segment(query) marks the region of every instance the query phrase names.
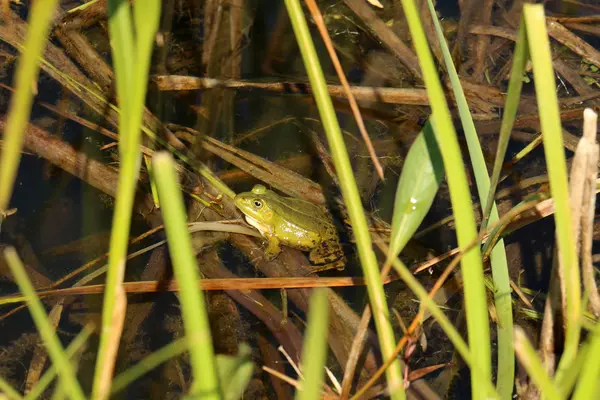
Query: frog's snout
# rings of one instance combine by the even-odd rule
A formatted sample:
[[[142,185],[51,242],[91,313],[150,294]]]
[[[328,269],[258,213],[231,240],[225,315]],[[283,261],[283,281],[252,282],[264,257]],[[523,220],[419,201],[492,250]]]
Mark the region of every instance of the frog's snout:
[[[233,200],[236,207],[241,208],[244,204],[244,197],[239,195],[236,195]]]

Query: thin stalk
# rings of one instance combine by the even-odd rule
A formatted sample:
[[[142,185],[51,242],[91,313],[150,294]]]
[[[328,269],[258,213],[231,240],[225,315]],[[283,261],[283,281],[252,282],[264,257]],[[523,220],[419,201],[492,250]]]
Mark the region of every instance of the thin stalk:
[[[522,88],[523,80],[523,76],[529,56],[526,28],[522,23],[519,29],[515,49],[513,55],[513,60],[502,120],[500,129],[498,145],[496,153],[491,181],[489,191],[483,212],[482,229],[487,226],[487,220],[492,209],[494,198],[499,181],[508,144],[518,109],[519,98]]]
[[[395,347],[395,340],[389,317],[389,312],[375,255],[372,249],[372,242],[366,218],[345,145],[316,51],[300,4],[298,0],[286,0],[285,2],[300,49],[311,85],[314,91],[314,95],[331,151],[335,168],[339,177],[341,189],[354,232],[360,260],[367,285],[368,293],[383,357],[386,358],[391,355]],[[400,361],[395,361],[387,371],[387,380],[393,399],[404,399],[405,395],[400,365]]]

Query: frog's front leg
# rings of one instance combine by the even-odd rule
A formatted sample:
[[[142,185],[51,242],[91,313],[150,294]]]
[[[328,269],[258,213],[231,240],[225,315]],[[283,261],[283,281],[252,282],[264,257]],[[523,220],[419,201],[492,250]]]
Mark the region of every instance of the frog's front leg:
[[[267,261],[270,261],[274,259],[279,255],[282,250],[280,246],[280,240],[276,237],[272,235],[265,235],[266,238],[268,242],[267,250],[266,248],[265,253],[265,257]]]

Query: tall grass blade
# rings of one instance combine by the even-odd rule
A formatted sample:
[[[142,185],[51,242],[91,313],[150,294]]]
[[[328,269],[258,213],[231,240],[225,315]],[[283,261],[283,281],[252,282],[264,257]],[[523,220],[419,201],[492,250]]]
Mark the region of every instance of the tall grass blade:
[[[295,399],[299,400],[308,400],[320,398],[323,387],[324,371],[327,353],[328,320],[329,316],[328,291],[324,288],[314,288],[309,303],[309,311],[306,331],[304,337],[302,356],[303,370],[305,378],[300,389],[296,393]]]
[[[185,331],[190,352],[190,360],[194,381],[191,391],[191,395],[197,395],[207,399],[222,399],[218,381],[217,366],[215,360],[209,323],[203,294],[198,288],[199,275],[192,245],[187,226],[185,207],[179,186],[172,156],[166,152],[158,152],[153,156],[153,166],[170,252],[175,274],[180,290],[179,294]]]
[[[527,36],[525,26],[521,24],[518,31],[515,49],[513,55],[513,62],[510,75],[509,82],[500,130],[498,145],[495,157],[494,166],[489,191],[483,212],[483,216],[482,227],[486,227],[488,218],[493,205],[493,201],[502,170],[503,164],[511,133],[515,121],[523,83],[523,76],[529,56]]]
[[[392,222],[388,260],[397,257],[419,226],[429,210],[437,192],[440,184],[444,177],[444,169],[442,157],[430,122],[428,121],[413,143],[407,155],[397,187]]]
[[[432,111],[431,117],[439,146],[441,150],[450,190],[450,196],[455,217],[458,242],[460,247],[466,248],[477,236],[471,198],[456,133],[441,84],[437,72],[416,7],[413,0],[403,0],[402,3],[423,75]],[[487,312],[482,262],[480,249],[476,246],[466,252],[461,263],[464,282],[464,293],[469,343],[473,361],[471,372],[472,398],[484,398],[487,393],[486,384],[491,383],[491,351],[489,337],[489,322]]]
[[[135,30],[132,25],[132,17],[129,2],[125,0],[109,0],[109,22],[110,40],[115,67],[117,94],[120,106],[119,123],[120,138],[119,143],[120,162],[119,179],[110,245],[109,262],[103,307],[102,327],[93,388],[94,397],[102,399],[107,397],[110,391],[110,382],[113,371],[126,305],[126,297],[122,289],[132,208],[138,178],[141,159],[140,145],[141,141],[142,115],[146,96],[148,72],[153,40],[158,27],[160,12],[160,0],[150,0],[134,3]]]
[[[14,85],[16,90],[11,98],[6,128],[3,133],[4,141],[0,158],[0,226],[5,213],[8,209],[20,160],[24,137],[24,130],[29,120],[33,98],[33,85],[36,85],[39,72],[39,59],[42,54],[58,0],[35,1],[31,6],[29,17],[29,27],[21,54],[18,60]]]
[[[285,3],[303,59],[332,154],[333,160],[339,179],[342,193],[349,215],[355,237],[361,264],[367,285],[367,289],[383,357],[387,358],[393,353],[395,346],[395,340],[389,317],[389,312],[375,255],[372,249],[372,242],[364,212],[346,148],[328,90],[321,66],[300,4],[298,0],[286,0]],[[400,361],[395,361],[386,372],[387,382],[392,394],[393,399],[405,399]]]
[[[4,250],[4,255],[8,265],[22,293],[26,298],[31,315],[38,331],[48,351],[49,356],[53,364],[57,369],[61,380],[70,395],[71,399],[86,399],[77,379],[74,371],[70,361],[63,348],[53,326],[50,322],[46,313],[43,305],[38,297],[34,288],[29,279],[22,263],[17,253],[14,248],[10,247]]]
[[[527,372],[530,377],[540,390],[543,396],[543,398],[551,400],[560,400],[563,398],[557,388],[549,377],[536,352],[529,341],[526,335],[520,327],[516,327],[514,331],[514,339],[515,351],[520,362]]]
[[[566,163],[563,144],[560,114],[556,92],[550,45],[546,28],[546,22],[543,4],[526,4],[523,11],[524,23],[526,27],[535,83],[535,87],[541,126],[544,139],[543,143],[550,184],[550,190],[555,204],[555,219],[559,261],[559,268],[562,272],[566,291],[566,334],[564,351],[558,366],[555,379],[560,383],[566,367],[575,360],[579,343],[580,331],[581,303],[580,275],[572,228]]]
[[[498,321],[497,327],[498,343],[498,351],[497,386],[499,394],[503,399],[511,397],[513,390],[515,360],[512,339],[513,324],[511,290],[505,249],[503,240],[499,240],[491,254],[491,266],[494,283],[494,298]],[[490,180],[483,154],[475,127],[464,92],[447,43],[433,4],[432,0],[427,0],[440,45],[455,97],[475,176],[478,193],[483,210],[490,208],[491,212],[490,222],[497,222],[499,217],[496,205],[488,196],[490,192]],[[501,157],[495,161],[501,164],[507,147],[504,147]],[[484,221],[480,229],[484,230],[488,224]],[[510,130],[506,136],[507,144]]]

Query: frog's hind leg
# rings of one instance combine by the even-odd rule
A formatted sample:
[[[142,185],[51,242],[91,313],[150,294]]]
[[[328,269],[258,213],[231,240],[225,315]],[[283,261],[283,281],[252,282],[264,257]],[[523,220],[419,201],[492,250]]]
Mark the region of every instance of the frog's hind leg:
[[[311,268],[311,272],[315,272],[333,269],[344,270],[346,261],[341,244],[336,240],[327,240],[320,243],[320,245],[312,250],[309,255],[309,258],[312,264],[315,264],[316,269]]]

